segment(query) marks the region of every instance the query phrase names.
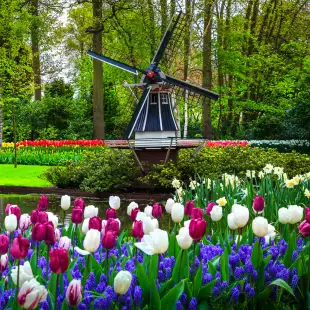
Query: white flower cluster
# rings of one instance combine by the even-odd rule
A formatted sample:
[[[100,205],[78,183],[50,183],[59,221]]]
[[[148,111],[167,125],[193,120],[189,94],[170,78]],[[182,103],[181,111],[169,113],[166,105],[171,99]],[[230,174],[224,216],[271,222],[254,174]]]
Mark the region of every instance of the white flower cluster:
[[[234,185],[238,186],[240,185],[240,181],[238,177],[232,174],[233,175],[229,174],[226,173],[222,175],[222,179],[224,182],[225,186],[229,186],[229,185],[233,188],[236,186]]]
[[[289,148],[296,147],[308,147],[310,146],[310,142],[307,140],[251,140],[247,142],[249,143],[249,145],[261,147],[265,146],[276,147],[291,147]]]

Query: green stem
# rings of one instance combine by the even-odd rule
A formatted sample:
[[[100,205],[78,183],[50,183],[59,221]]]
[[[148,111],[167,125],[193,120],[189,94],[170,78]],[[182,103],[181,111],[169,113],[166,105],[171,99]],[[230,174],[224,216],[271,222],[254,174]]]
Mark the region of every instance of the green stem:
[[[178,275],[178,279],[177,283],[181,282],[180,281],[180,277],[179,277],[181,273],[182,262],[183,252],[186,250],[181,249],[181,257],[179,269]]]
[[[49,255],[50,245],[47,245],[46,261],[46,278],[48,282],[48,275],[49,261]]]
[[[66,212],[67,211],[63,210],[64,211],[63,224],[63,230],[65,227],[65,220]]]
[[[109,250],[106,250],[106,274],[107,282],[108,282],[109,275],[108,264],[109,266],[108,262],[108,258]]]
[[[37,245],[36,248],[37,246],[36,260],[36,272],[37,274],[38,266],[39,252],[39,245],[40,245],[37,241]]]
[[[60,274],[57,274],[56,283],[55,293],[54,298],[55,298],[54,303],[54,310],[58,309],[57,308],[57,289],[59,284]]]
[[[17,272],[17,282],[16,286],[15,299],[17,302],[17,298],[19,290],[19,286],[20,270],[20,260],[17,260],[17,269],[18,267]]]

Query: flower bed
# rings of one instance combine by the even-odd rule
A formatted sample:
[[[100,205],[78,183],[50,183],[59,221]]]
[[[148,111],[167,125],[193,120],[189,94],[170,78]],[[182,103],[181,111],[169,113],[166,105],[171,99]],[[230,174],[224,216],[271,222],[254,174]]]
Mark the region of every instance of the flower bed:
[[[310,244],[308,240],[310,235],[310,209],[304,207],[310,200],[309,184],[310,174],[301,175],[287,181],[281,168],[266,165],[260,178],[252,171],[248,171],[248,182],[241,182],[236,176],[226,174],[220,179],[193,180],[187,190],[179,179],[172,182],[176,189],[174,200],[170,199],[163,205],[156,203],[142,209],[133,201],[127,206],[127,213],[133,222],[131,231],[124,231],[117,217],[120,201],[118,197],[110,197],[104,221],[98,215],[98,209],[93,206],[86,206],[80,197],[72,203],[69,196],[62,196],[60,203],[62,210],[71,213],[71,224],[65,228],[59,228],[59,218],[48,211],[48,197],[42,196],[35,210],[29,215],[23,214],[18,206],[7,205],[4,223],[5,231],[12,232],[0,234],[0,269],[2,273],[0,302],[1,309],[22,307],[28,309],[68,309],[76,306],[80,309],[144,309],[148,307],[156,309],[223,309],[229,307],[233,309],[260,309],[264,307],[306,309],[309,304]],[[163,217],[169,218],[169,225],[162,227]]]

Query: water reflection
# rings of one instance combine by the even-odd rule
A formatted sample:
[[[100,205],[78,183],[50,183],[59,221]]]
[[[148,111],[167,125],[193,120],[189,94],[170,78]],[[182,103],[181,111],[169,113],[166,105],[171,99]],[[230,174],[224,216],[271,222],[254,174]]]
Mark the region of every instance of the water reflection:
[[[11,194],[9,195],[0,195],[0,223],[3,223],[5,215],[5,208],[8,203],[12,204],[17,205],[21,208],[22,213],[26,213],[30,214],[32,210],[36,208],[40,195],[17,195]],[[55,195],[47,195],[49,199],[49,204],[48,211],[52,212],[59,216],[59,226],[61,227],[63,224],[64,213],[60,206],[61,196]],[[122,229],[131,229],[132,222],[127,214],[127,205],[134,200],[124,199],[121,202],[121,206],[117,213],[122,225]],[[99,216],[104,219],[106,209],[109,208],[108,200],[103,200],[92,198],[83,198],[87,206],[88,205],[93,205],[99,208]],[[143,211],[144,207],[152,202],[145,199],[139,199],[134,201],[139,204],[140,209]],[[165,228],[168,222],[168,215],[159,220],[160,228]],[[71,209],[69,209],[66,214],[65,221],[65,225],[67,226],[71,218]],[[72,195],[71,199],[72,205],[75,198]]]

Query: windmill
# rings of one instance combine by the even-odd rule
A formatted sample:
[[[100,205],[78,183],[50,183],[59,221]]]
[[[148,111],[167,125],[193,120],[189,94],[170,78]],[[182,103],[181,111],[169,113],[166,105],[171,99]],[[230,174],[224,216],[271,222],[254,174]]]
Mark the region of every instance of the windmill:
[[[161,65],[169,63],[176,52],[177,46],[180,42],[184,28],[186,25],[185,15],[180,10],[172,18],[153,58],[150,65],[146,69],[142,69],[132,66],[108,56],[98,54],[92,51],[88,51],[88,55],[95,59],[101,61],[135,75],[142,74],[140,83],[136,84],[125,84],[125,86],[132,87],[137,87],[141,89],[141,93],[138,98],[131,90],[131,94],[135,97],[136,107],[126,131],[124,139],[129,140],[134,134],[136,149],[161,149],[169,147],[167,157],[171,148],[176,146],[176,142],[180,131],[174,115],[174,110],[179,99],[186,97],[186,100],[193,100],[194,102],[202,104],[206,97],[217,100],[219,95],[209,90],[179,79],[164,73],[160,68]]]

